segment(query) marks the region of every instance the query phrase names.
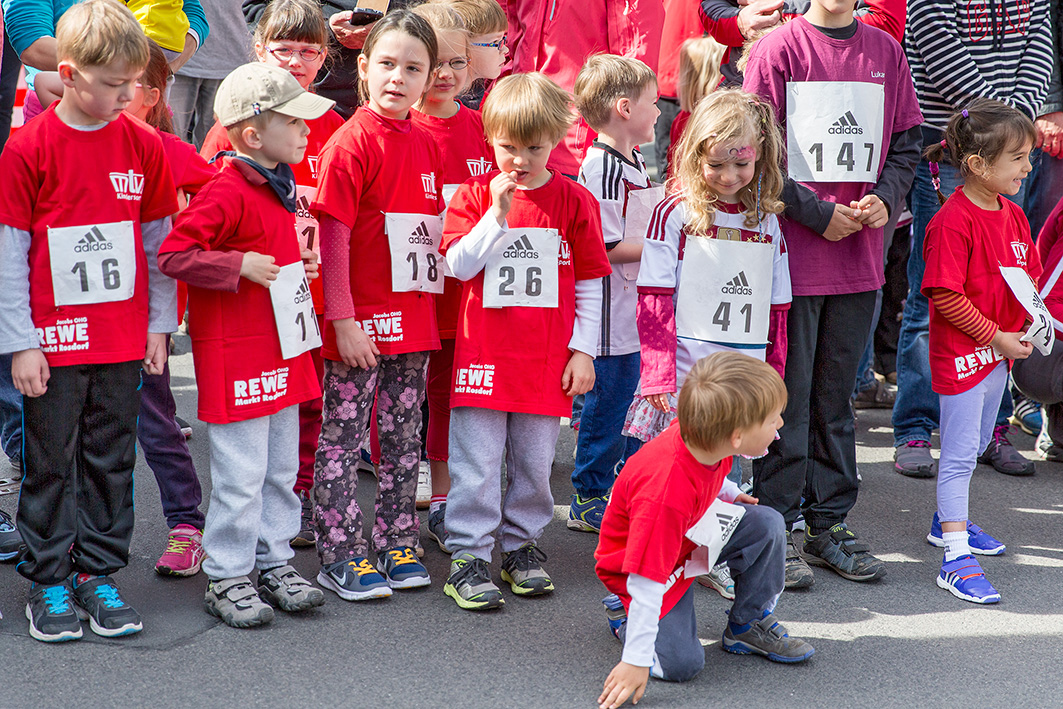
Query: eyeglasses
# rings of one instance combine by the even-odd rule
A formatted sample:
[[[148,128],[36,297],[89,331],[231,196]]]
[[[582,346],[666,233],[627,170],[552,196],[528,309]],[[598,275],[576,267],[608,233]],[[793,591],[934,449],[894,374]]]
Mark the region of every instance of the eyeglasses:
[[[324,51],[313,48],[304,48],[297,51],[287,47],[267,47],[267,51],[280,61],[287,62],[291,60],[296,53],[303,62],[314,62],[324,55]]]
[[[507,35],[503,35],[501,39],[494,42],[487,43],[469,42],[473,46],[498,49],[508,46]]]
[[[445,65],[449,65],[450,68],[455,71],[463,71],[469,64],[468,60],[463,57],[457,57],[445,62],[440,61],[437,65],[437,69],[441,69]]]

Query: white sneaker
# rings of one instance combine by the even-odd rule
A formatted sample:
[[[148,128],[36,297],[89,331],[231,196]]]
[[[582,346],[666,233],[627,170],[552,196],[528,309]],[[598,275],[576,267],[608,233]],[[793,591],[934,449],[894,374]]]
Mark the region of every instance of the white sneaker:
[[[724,598],[729,600],[733,600],[735,596],[734,591],[734,583],[731,577],[729,568],[726,563],[721,563],[716,566],[707,574],[701,575],[697,577],[698,583],[708,588],[715,590]]]
[[[430,465],[428,461],[422,460],[419,465],[419,469],[416,496],[416,509],[428,509],[430,506],[432,491]]]

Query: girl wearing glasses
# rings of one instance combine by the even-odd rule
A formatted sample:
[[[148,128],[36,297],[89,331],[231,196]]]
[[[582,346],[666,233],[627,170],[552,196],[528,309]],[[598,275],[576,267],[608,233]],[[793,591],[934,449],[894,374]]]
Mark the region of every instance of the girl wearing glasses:
[[[265,9],[257,25],[254,38],[254,52],[259,61],[285,69],[291,73],[305,90],[312,90],[311,85],[327,58],[328,29],[317,2],[313,0],[273,0]],[[322,117],[306,121],[310,131],[304,158],[298,165],[292,165],[297,187],[296,235],[301,247],[311,249],[320,255],[318,224],[309,208],[317,193],[319,154],[330,137],[345,122],[339,114],[330,109]],[[318,399],[300,404],[299,470],[295,490],[303,504],[303,515],[300,533],[291,541],[294,546],[313,546],[316,542],[308,493],[313,484],[313,470],[322,417],[322,400]],[[220,152],[232,150],[225,129],[217,122],[206,137],[200,153],[209,160]],[[324,306],[321,279],[315,279],[309,283],[320,330],[324,329]],[[324,367],[320,350],[311,350],[319,379],[324,376]]]
[[[468,36],[469,85],[460,99],[465,106],[478,110],[482,102],[486,86],[498,78],[501,73],[509,52],[507,37],[507,19],[504,11],[496,0],[440,0],[439,4],[454,10],[461,18]]]

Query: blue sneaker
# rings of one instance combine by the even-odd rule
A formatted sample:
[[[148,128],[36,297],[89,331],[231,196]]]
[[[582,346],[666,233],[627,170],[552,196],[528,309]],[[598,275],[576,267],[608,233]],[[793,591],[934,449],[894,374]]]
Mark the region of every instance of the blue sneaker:
[[[573,494],[571,502],[570,511],[567,527],[573,530],[599,534],[604,513],[609,499],[608,495],[604,496],[583,498],[577,494]]]
[[[353,601],[388,597],[393,594],[391,588],[386,580],[370,563],[366,557],[355,557],[348,560],[334,563],[321,568],[316,580],[322,587],[333,591],[344,600]]]
[[[815,652],[812,646],[803,640],[789,636],[786,630],[769,611],[765,611],[764,618],[741,625],[729,621],[724,632],[721,647],[726,652],[745,655],[756,654],[763,656],[772,661],[783,663],[795,663],[804,661],[811,657]]]
[[[950,562],[943,562],[940,572],[936,580],[938,587],[948,590],[955,596],[961,599],[980,604],[990,604],[999,602],[1001,597],[999,592],[988,582],[978,562],[971,555],[966,555]]]
[[[83,633],[79,617],[73,606],[72,591],[69,581],[64,583],[48,586],[33,584],[30,591],[30,595],[25,612],[29,625],[30,636],[42,642],[60,642],[80,639]]]
[[[1043,426],[1042,407],[1041,403],[1020,395],[1013,395],[1014,401],[1013,417],[1009,420],[1027,434],[1033,436],[1037,436]]]
[[[122,599],[117,586],[110,576],[93,576],[86,574],[75,574],[74,583],[75,610],[82,620],[89,620],[91,629],[95,634],[105,637],[115,637],[133,634],[141,631],[143,627],[139,613]]]
[[[994,556],[1003,554],[1006,549],[1005,545],[991,536],[974,523],[967,521],[968,542],[971,552],[975,554]],[[933,546],[940,548],[945,548],[942,530],[937,511],[933,517],[931,530],[925,539]]]
[[[422,587],[430,585],[431,581],[428,571],[418,559],[413,549],[409,547],[399,547],[382,552],[378,557],[377,569],[387,580],[388,585],[393,589],[406,589]]]
[[[617,594],[611,594],[602,599],[602,603],[605,607],[610,631],[615,638],[619,639],[619,631],[627,621],[626,611],[621,600]]]

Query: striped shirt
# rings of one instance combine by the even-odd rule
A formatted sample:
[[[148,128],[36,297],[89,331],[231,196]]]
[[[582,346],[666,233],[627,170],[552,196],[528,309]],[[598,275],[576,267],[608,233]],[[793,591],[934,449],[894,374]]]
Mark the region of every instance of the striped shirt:
[[[1014,107],[1033,118],[1037,116],[1046,97],[1053,66],[1053,52],[1048,0],[909,0],[905,46],[925,126],[943,130],[952,114],[973,98],[980,97],[995,99]]]

